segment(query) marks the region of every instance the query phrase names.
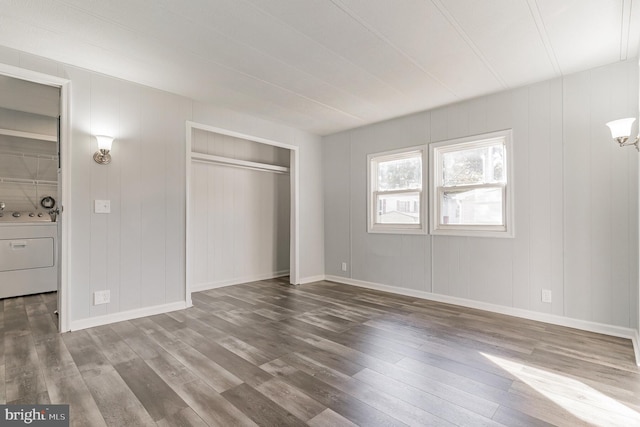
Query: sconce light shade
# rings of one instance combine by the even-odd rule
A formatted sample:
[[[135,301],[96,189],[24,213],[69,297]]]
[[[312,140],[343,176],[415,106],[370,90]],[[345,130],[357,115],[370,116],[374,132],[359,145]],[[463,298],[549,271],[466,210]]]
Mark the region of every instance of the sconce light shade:
[[[104,149],[108,151],[110,151],[112,146],[113,141],[113,137],[101,135],[94,136],[97,140],[99,149]]]
[[[635,118],[625,118],[616,120],[606,123],[606,124],[610,129],[613,139],[622,147],[630,145],[634,145],[638,151],[640,151],[639,142],[640,136],[635,138],[636,139],[632,141],[628,141],[631,135],[631,129]]]
[[[96,163],[104,165],[111,163],[111,157],[110,152],[114,138],[109,136],[101,135],[96,135],[95,137],[98,143],[98,151],[95,152],[93,158]]]
[[[636,118],[626,118],[615,120],[605,124],[610,128],[613,139],[617,139],[623,137],[627,140],[631,134],[631,128]]]

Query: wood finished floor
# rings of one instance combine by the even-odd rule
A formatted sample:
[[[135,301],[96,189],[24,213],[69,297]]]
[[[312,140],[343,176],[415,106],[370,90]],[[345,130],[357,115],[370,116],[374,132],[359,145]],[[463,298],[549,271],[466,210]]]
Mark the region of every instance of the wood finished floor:
[[[326,282],[292,287],[282,280],[268,280],[193,294],[194,308],[70,333],[57,334],[54,323],[55,293],[1,300],[0,317],[4,338],[0,343],[0,401],[10,403],[70,403],[72,426],[291,426],[364,426],[393,425],[440,426],[640,425],[640,371],[635,365],[630,341],[412,298]]]

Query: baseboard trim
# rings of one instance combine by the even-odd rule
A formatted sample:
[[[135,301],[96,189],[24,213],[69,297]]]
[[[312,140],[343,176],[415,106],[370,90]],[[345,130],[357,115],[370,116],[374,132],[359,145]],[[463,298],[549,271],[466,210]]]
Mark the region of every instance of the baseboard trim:
[[[339,283],[392,293],[424,299],[497,313],[571,328],[629,339],[633,342],[636,359],[636,363],[640,365],[640,352],[638,331],[634,329],[565,317],[546,313],[542,313],[529,310],[503,306],[461,298],[431,293],[423,291],[400,288],[376,283],[335,276],[328,275],[325,280]]]
[[[323,275],[318,275],[316,276],[312,276],[300,279],[300,283],[301,285],[308,284],[325,280],[327,276]]]
[[[289,269],[281,271],[257,275],[249,276],[221,281],[198,284],[190,287],[189,292],[198,292],[230,286],[252,282],[277,278],[289,275]]]
[[[71,321],[70,330],[73,331],[85,329],[138,318],[155,315],[188,308],[185,301],[178,301],[180,302],[171,303],[136,309],[99,316],[83,319]]]
[[[640,334],[638,330],[635,330],[634,337],[633,335],[632,341],[634,349],[636,359],[636,363],[639,367],[640,365]]]

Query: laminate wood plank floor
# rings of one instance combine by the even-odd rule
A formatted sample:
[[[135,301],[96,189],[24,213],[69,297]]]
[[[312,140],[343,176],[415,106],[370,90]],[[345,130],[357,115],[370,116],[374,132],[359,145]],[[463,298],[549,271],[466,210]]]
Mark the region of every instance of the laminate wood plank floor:
[[[640,426],[640,370],[635,364],[631,341],[517,318],[323,281],[293,288],[285,278],[243,284],[193,294],[194,308],[63,334],[55,332],[55,293],[0,300],[0,325],[4,334],[0,344],[0,403],[70,403],[71,425],[80,426],[405,426]]]

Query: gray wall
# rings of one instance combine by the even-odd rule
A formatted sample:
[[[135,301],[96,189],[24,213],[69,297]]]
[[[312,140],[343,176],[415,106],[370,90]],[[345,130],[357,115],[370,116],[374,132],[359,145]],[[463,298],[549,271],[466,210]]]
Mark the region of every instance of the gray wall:
[[[321,139],[317,136],[248,115],[202,104],[186,98],[45,59],[0,46],[0,62],[71,80],[71,177],[71,205],[67,211],[70,215],[69,292],[70,322],[77,321],[97,316],[150,307],[184,300],[185,274],[185,120],[191,120],[300,147],[301,174],[300,179],[300,244],[303,249],[300,259],[300,278],[321,276],[324,270],[323,243],[324,229],[322,192]],[[93,134],[114,134],[113,161],[109,166],[100,166],[91,159],[97,145]],[[103,289],[111,290],[111,304],[92,306],[92,292]],[[93,214],[94,199],[111,199],[111,215]]]
[[[638,67],[635,61],[608,66],[404,117],[325,137],[323,154],[325,173],[325,274],[411,290],[415,290],[618,326],[638,328],[638,154],[633,147],[619,148],[612,141],[604,122],[624,117],[638,117]],[[515,239],[411,235],[368,234],[366,224],[366,154],[493,131],[513,128],[515,175]],[[553,304],[541,303],[542,288],[553,290]],[[341,262],[348,262],[348,272],[341,271]]]

